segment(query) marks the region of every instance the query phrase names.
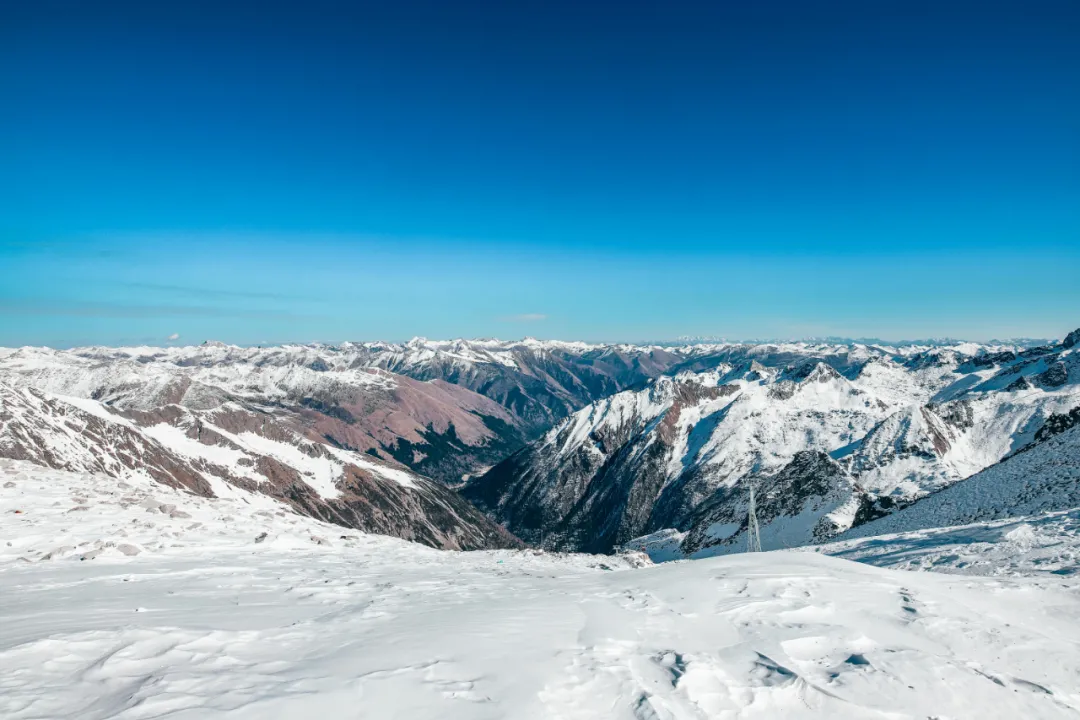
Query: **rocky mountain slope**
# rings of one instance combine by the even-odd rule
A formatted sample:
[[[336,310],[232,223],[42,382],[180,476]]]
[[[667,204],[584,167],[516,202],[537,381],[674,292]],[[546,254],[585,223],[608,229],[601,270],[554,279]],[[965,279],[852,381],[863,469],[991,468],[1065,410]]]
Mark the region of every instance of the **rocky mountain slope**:
[[[463,549],[516,546],[517,540],[482,515],[456,493],[406,469],[374,457],[330,445],[308,428],[304,418],[282,413],[261,413],[227,401],[211,409],[197,410],[174,404],[150,410],[119,410],[91,399],[56,396],[31,387],[16,387],[0,382],[0,456],[68,471],[106,474],[120,482],[138,475],[204,497],[229,497],[241,492],[262,494],[306,515],[348,527],[395,536],[442,548]]]
[[[694,358],[690,364],[710,364],[711,369],[662,378],[643,390],[620,393],[581,410],[465,488],[464,494],[524,538],[553,547],[606,552],[637,537],[666,530],[665,543],[677,538],[680,553],[729,552],[739,546],[741,530],[731,525],[745,515],[746,487],[752,481],[766,489],[766,514],[762,536],[765,547],[818,540],[890,511],[985,468],[1030,442],[1046,419],[1080,403],[1080,355],[1067,340],[1060,344],[1027,348],[961,346],[929,348],[896,348],[853,346],[732,346]],[[801,459],[811,472],[788,466],[803,452],[818,453]],[[801,530],[769,527],[775,522]],[[798,497],[782,497],[781,486]]]
[[[1037,440],[973,476],[925,497],[896,513],[854,529],[842,537],[863,537],[966,524],[1075,508],[1080,506],[1080,405],[1069,413],[1051,416],[1039,431]]]
[[[844,469],[822,451],[800,451],[781,471],[754,480],[756,514],[760,528],[759,534],[762,549],[792,548],[819,542],[832,537],[874,512],[873,496],[860,487]],[[748,487],[736,485],[716,492],[696,509],[687,536],[682,540],[681,551],[688,556],[699,557],[744,549],[747,545]]]

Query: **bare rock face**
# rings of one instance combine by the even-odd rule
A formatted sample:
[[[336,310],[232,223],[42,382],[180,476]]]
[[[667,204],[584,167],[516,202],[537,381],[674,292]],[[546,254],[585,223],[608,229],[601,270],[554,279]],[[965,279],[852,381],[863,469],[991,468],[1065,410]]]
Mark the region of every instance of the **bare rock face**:
[[[1046,370],[1035,377],[1036,383],[1042,387],[1049,388],[1057,388],[1065,385],[1068,381],[1068,370],[1063,362],[1056,362],[1049,366]]]
[[[1020,377],[1005,387],[1005,391],[1018,392],[1028,390],[1031,388],[1031,383],[1024,377]]]
[[[963,400],[960,400],[935,408],[937,415],[945,422],[954,428],[963,429],[970,429],[974,423],[974,417],[971,403]]]
[[[459,483],[463,475],[469,475],[500,460],[524,443],[525,435],[518,420],[499,404],[483,396],[439,380],[423,382],[406,377],[395,377],[393,386],[359,396],[344,392],[335,398],[325,397],[317,402],[301,398],[302,415],[314,432],[338,447],[367,453],[400,463],[451,485]]]

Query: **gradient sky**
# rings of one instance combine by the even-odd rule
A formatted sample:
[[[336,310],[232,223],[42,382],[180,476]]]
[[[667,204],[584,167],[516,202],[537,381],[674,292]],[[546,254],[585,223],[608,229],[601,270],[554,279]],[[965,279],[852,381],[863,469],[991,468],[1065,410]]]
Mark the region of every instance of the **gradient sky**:
[[[0,345],[198,342],[210,338],[239,343],[454,336],[555,337],[595,340],[657,340],[692,334],[738,338],[846,336],[1059,337],[1080,324],[1080,4],[1076,0],[1005,2],[480,2],[67,2],[12,0],[0,7]]]

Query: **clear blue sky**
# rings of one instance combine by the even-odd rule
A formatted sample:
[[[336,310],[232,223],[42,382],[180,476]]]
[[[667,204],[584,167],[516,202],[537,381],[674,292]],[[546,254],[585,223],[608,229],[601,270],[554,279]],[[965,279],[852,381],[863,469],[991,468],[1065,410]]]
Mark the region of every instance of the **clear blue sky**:
[[[1080,4],[1074,0],[1009,2],[479,2],[66,2],[16,0],[0,8],[0,345],[166,342],[218,339],[237,343],[452,336],[557,337],[602,340],[664,339],[691,333],[735,338],[825,335],[904,337],[1060,336],[1080,323]]]

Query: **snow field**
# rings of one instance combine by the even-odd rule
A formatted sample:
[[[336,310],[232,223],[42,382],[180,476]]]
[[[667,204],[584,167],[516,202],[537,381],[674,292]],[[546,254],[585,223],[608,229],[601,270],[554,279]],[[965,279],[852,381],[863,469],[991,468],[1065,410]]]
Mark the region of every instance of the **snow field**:
[[[147,719],[152,718],[440,718],[608,718],[677,720],[707,718],[1074,718],[1080,714],[1080,587],[1071,577],[989,578],[901,572],[810,553],[780,552],[733,556],[634,569],[628,559],[526,552],[450,553],[325,525],[247,493],[220,499],[197,498],[135,477],[125,481],[53,471],[11,461],[0,463],[0,678],[0,717],[9,718]],[[136,555],[119,550],[120,543],[137,547]]]

